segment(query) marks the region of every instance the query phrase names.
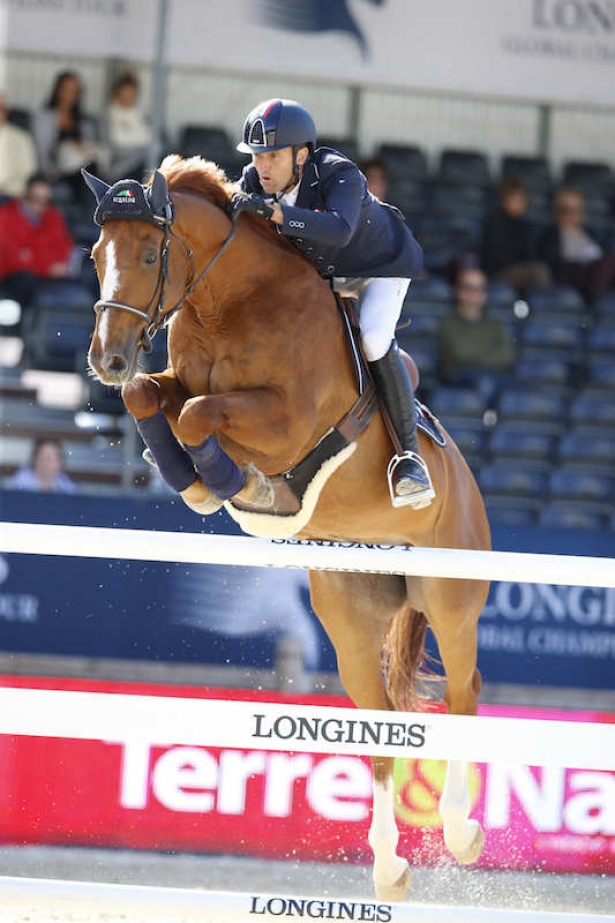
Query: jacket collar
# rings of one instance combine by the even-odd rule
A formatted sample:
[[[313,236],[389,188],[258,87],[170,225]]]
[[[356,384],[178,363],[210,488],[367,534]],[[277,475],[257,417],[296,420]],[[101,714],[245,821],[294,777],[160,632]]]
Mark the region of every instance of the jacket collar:
[[[301,180],[299,186],[299,190],[296,205],[299,207],[309,207],[314,201],[317,196],[317,191],[320,180],[320,175],[319,170],[313,155],[311,155],[305,164]]]

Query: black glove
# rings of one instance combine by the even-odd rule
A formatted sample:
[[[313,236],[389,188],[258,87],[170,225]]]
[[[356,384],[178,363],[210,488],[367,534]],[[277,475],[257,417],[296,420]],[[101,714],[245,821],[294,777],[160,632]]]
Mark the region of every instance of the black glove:
[[[242,212],[246,212],[268,220],[270,219],[274,212],[274,208],[266,202],[262,195],[255,193],[248,193],[240,192],[234,194],[231,201],[231,216],[234,221]]]

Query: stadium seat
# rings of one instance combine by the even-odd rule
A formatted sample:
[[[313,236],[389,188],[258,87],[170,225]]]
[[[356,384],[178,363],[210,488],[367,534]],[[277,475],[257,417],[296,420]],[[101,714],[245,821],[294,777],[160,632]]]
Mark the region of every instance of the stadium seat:
[[[538,521],[538,507],[534,501],[518,497],[512,497],[484,494],[484,498],[489,523],[512,527],[534,527]]]
[[[228,172],[239,169],[239,164],[244,162],[239,157],[225,129],[216,127],[197,125],[185,125],[181,132],[179,139],[179,150],[183,157],[188,158],[194,156],[199,156],[213,161]]]
[[[550,189],[552,182],[548,162],[545,157],[538,156],[516,155],[503,155],[501,166],[501,176],[521,179],[532,193],[539,191],[546,191]]]
[[[86,310],[64,310],[56,306],[40,309],[33,313],[27,329],[24,333],[25,361],[27,366],[38,369],[71,372],[78,371],[86,373],[86,357],[94,324],[93,314],[90,307]]]
[[[450,311],[450,306],[448,302],[408,301],[404,303],[403,320],[410,320],[410,326],[398,331],[398,335],[403,336],[411,348],[414,337],[436,337],[441,321]]]
[[[573,428],[560,439],[557,451],[557,457],[560,463],[565,464],[568,469],[590,466],[595,473],[601,472],[607,474],[612,471],[615,475],[615,431],[610,432],[606,429],[601,433],[588,433],[580,429]]]
[[[553,499],[575,501],[582,501],[586,503],[604,504],[608,505],[615,499],[614,492],[615,481],[610,477],[563,466],[552,472],[549,481],[549,494]],[[602,512],[599,507],[596,512]]]
[[[610,290],[601,294],[594,303],[593,309],[596,316],[602,319],[611,319],[615,321],[615,290]]]
[[[591,354],[604,353],[615,354],[615,314],[610,318],[602,319],[598,321],[589,333],[587,339],[587,348]]]
[[[486,409],[486,401],[477,390],[470,388],[458,388],[441,386],[434,393],[431,400],[431,409],[442,421],[445,426],[452,425],[455,419],[459,425],[463,423],[475,426],[482,422],[483,415]]]
[[[615,362],[612,356],[590,356],[587,363],[588,383],[591,387],[609,389],[612,393],[612,398],[615,402]]]
[[[407,292],[405,303],[410,306],[414,300],[424,302],[428,301],[443,302],[449,302],[453,296],[453,292],[451,286],[443,279],[435,276],[424,278],[420,278],[412,281]]]
[[[386,197],[386,201],[398,207],[404,214],[408,221],[410,215],[421,215],[426,211],[428,199],[427,190],[424,183],[412,178],[406,177],[393,180],[389,186]]]
[[[481,426],[463,424],[452,418],[449,424],[446,428],[462,453],[467,463],[474,469],[478,469],[485,459],[487,437]]]
[[[489,282],[488,288],[487,301],[486,303],[488,312],[494,307],[505,307],[511,310],[514,304],[518,299],[515,289],[508,283],[501,280],[493,280]]]
[[[461,185],[448,182],[444,182],[436,184],[432,191],[431,205],[434,213],[440,215],[448,215],[452,216],[465,215],[481,216],[485,213],[488,203],[485,188],[480,185],[465,183]]]
[[[570,362],[557,356],[543,355],[532,355],[526,356],[522,355],[518,360],[514,369],[515,377],[524,385],[533,384],[553,386],[561,390],[571,384],[572,373]]]
[[[583,431],[601,434],[609,430],[615,431],[615,402],[612,395],[606,391],[585,388],[574,400],[570,410],[570,419],[576,428]]]
[[[564,183],[578,187],[586,193],[595,194],[602,192],[610,193],[613,183],[613,175],[609,164],[605,162],[593,161],[571,160],[564,163],[563,178]]]
[[[546,310],[576,313],[586,312],[586,303],[578,290],[570,286],[561,285],[545,289],[534,289],[528,293],[527,300],[533,314],[539,316],[541,312]]]
[[[523,429],[543,432],[549,435],[559,435],[564,431],[567,417],[567,401],[563,395],[549,393],[542,389],[520,389],[508,388],[501,393],[498,408],[501,421],[517,425],[518,429]]]
[[[608,527],[608,517],[604,514],[586,508],[577,504],[570,505],[556,500],[541,510],[539,517],[539,524],[542,528],[557,530],[580,530],[596,532]]]
[[[516,497],[520,496],[536,500],[538,503],[544,497],[548,482],[548,475],[544,472],[535,470],[534,468],[517,464],[495,462],[481,467],[480,472],[480,485],[482,490],[491,495],[495,494]]]
[[[417,180],[426,180],[428,176],[428,167],[426,155],[419,147],[396,144],[384,143],[379,146],[377,154],[386,164],[390,172],[391,180],[399,178],[411,178]]]
[[[32,308],[36,310],[47,311],[62,310],[89,311],[89,318],[93,328],[92,304],[93,306],[92,292],[78,281],[70,279],[59,279],[57,280],[48,280],[37,292]]]
[[[330,148],[343,154],[350,159],[356,162],[360,159],[358,143],[355,139],[347,137],[346,138],[330,136],[317,137],[317,146]]]
[[[517,462],[526,468],[546,471],[552,468],[552,461],[556,444],[555,436],[540,432],[519,432],[518,429],[500,425],[495,428],[491,435],[489,443],[489,452],[492,462],[496,463],[505,460],[509,463]]]
[[[30,111],[26,109],[17,107],[10,107],[7,114],[7,120],[9,123],[29,132],[32,127],[32,116]]]
[[[439,176],[439,181],[463,185],[469,184],[486,186],[490,184],[490,176],[487,157],[481,151],[447,148],[442,151],[440,159]]]
[[[531,317],[524,326],[522,340],[524,346],[529,347],[550,349],[561,353],[563,358],[569,353],[571,358],[583,348],[585,340],[585,331],[582,325],[574,318],[567,317],[563,315],[550,315],[548,319],[538,316]]]

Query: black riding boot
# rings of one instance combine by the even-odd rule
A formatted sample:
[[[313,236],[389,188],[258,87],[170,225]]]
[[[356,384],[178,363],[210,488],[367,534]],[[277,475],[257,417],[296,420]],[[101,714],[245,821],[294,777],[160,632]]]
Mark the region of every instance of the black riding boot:
[[[393,456],[388,469],[389,482],[393,507],[408,505],[415,509],[419,509],[429,505],[435,496],[435,492],[426,465],[419,455],[416,425],[416,414],[413,389],[410,376],[399,350],[397,343],[394,339],[387,353],[380,359],[369,363],[379,396],[384,404],[401,447],[402,454]]]

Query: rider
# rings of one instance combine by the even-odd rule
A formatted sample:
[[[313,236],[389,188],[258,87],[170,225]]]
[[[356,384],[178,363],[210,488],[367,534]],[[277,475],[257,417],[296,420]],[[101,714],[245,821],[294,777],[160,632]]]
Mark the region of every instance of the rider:
[[[312,260],[323,276],[333,280],[333,289],[344,296],[358,298],[360,330],[364,352],[402,451],[389,465],[393,506],[409,505],[417,510],[430,504],[435,494],[426,464],[418,454],[414,397],[411,380],[395,339],[395,329],[411,277],[419,274],[422,267],[422,250],[397,210],[379,201],[368,191],[366,181],[358,167],[341,153],[327,148],[316,148],[316,127],[310,113],[296,101],[274,98],[258,105],[247,117],[238,151],[252,154],[252,163],[245,168],[241,179],[242,192],[234,194],[232,205],[233,217],[244,211],[273,222],[279,231]]]

